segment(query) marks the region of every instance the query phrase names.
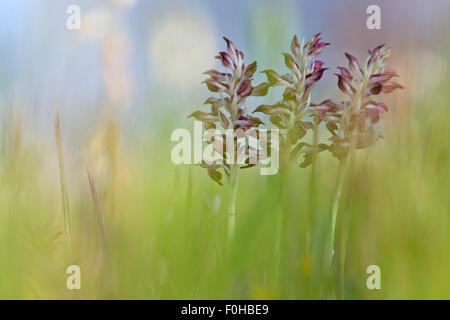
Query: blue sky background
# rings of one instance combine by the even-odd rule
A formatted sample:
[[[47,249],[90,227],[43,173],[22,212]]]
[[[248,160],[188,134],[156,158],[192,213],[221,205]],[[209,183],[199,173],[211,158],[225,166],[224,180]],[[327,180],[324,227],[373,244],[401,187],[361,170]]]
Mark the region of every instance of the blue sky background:
[[[258,59],[261,68],[283,68],[283,60],[280,53],[288,50],[293,33],[303,37],[319,32],[332,44],[322,57],[331,69],[325,76],[317,95],[335,86],[335,78],[332,74],[338,64],[344,64],[343,53],[348,50],[358,56],[365,56],[367,49],[386,42],[393,47],[393,59],[401,60],[407,58],[412,61],[415,53],[425,51],[447,59],[450,2],[443,0],[422,1],[416,0],[368,1],[364,0],[318,1],[281,1],[233,0],[229,1],[179,0],[166,1],[140,0],[132,6],[117,11],[115,23],[126,36],[131,48],[128,65],[134,89],[129,106],[122,115],[132,126],[168,115],[165,110],[176,110],[178,105],[198,106],[204,99],[206,93],[201,87],[191,86],[189,90],[174,88],[162,82],[164,66],[155,66],[149,54],[153,36],[165,23],[168,16],[175,12],[184,20],[195,22],[200,18],[206,21],[205,29],[213,35],[215,51],[224,50],[221,38],[224,34],[234,41],[245,53],[249,61]],[[31,127],[46,130],[56,103],[61,106],[73,126],[74,132],[94,122],[98,107],[106,100],[99,55],[102,47],[102,39],[81,42],[65,27],[67,16],[66,9],[69,4],[80,5],[83,17],[93,9],[111,7],[112,0],[2,0],[0,4],[0,91],[2,108],[9,104],[22,104]],[[370,31],[365,26],[367,15],[365,11],[369,4],[378,4],[382,11],[382,30]],[[181,52],[189,52],[189,48],[176,48]],[[182,35],[173,33],[175,41]],[[192,63],[187,55],[186,64]],[[198,45],[194,39],[192,46]],[[205,70],[198,70],[198,75]]]

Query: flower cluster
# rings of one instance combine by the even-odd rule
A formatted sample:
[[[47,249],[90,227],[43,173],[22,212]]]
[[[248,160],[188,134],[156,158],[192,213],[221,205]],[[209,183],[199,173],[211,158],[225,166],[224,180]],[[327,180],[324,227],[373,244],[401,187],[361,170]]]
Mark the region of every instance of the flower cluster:
[[[284,87],[283,99],[273,105],[261,105],[253,112],[260,112],[270,116],[270,121],[280,129],[284,129],[284,133],[281,138],[281,163],[287,166],[295,161],[299,155],[303,153],[305,158],[303,162],[300,166],[305,167],[311,163],[318,152],[325,150],[325,145],[320,144],[312,145],[305,142],[300,142],[309,129],[315,128],[318,125],[309,121],[304,121],[305,116],[309,110],[311,91],[315,85],[322,77],[325,70],[323,61],[315,60],[329,43],[321,41],[320,34],[316,34],[309,39],[305,44],[300,45],[295,35],[291,44],[291,53],[283,53],[285,60],[285,65],[289,69],[289,73],[281,76],[273,70],[267,70],[263,71],[266,75],[269,82],[272,86],[280,86]]]
[[[384,93],[389,93],[398,88],[404,87],[390,79],[399,75],[393,70],[385,67],[385,59],[390,55],[390,48],[382,45],[368,51],[369,55],[362,68],[356,58],[350,54],[345,54],[349,63],[348,68],[342,67],[338,68],[340,72],[336,74],[338,78],[338,87],[349,98],[345,101],[339,102],[328,99],[318,104],[312,104],[310,110],[316,118],[326,122],[326,126],[332,135],[329,149],[335,157],[341,160],[345,158],[352,148],[359,149],[364,148],[374,143],[380,136],[375,134],[374,125],[380,120],[380,114],[388,110],[384,103],[374,101],[374,96]]]
[[[254,87],[252,84],[253,76],[257,69],[257,65],[256,61],[247,65],[244,64],[244,54],[234,46],[233,42],[224,37],[227,45],[227,52],[221,52],[215,58],[219,59],[225,68],[224,73],[213,69],[203,73],[209,76],[204,82],[210,91],[215,93],[219,93],[220,97],[210,97],[204,103],[211,105],[210,112],[196,111],[189,116],[194,118],[203,122],[205,129],[215,129],[219,125],[224,129],[231,129],[245,135],[250,129],[258,127],[263,122],[258,118],[247,114],[243,106],[247,97],[252,96],[265,96],[271,84],[264,82]],[[230,173],[230,166],[224,161],[210,164],[203,162],[202,166],[207,169],[210,176],[213,180],[221,184],[221,173],[216,170],[223,167],[225,173],[228,177]],[[223,155],[225,161],[227,151],[224,142],[226,138],[222,136],[214,143],[222,146],[214,148]],[[232,154],[238,157],[238,153],[236,149]],[[235,140],[240,137],[234,136]]]
[[[270,87],[278,86],[284,88],[281,100],[272,105],[261,105],[252,112],[268,115],[271,123],[280,129],[280,163],[283,168],[297,163],[299,156],[304,155],[299,167],[305,167],[313,163],[318,153],[328,149],[339,160],[345,159],[351,150],[365,148],[369,146],[379,139],[375,126],[380,119],[380,115],[388,110],[384,103],[375,101],[374,97],[382,93],[389,93],[403,86],[391,80],[399,75],[393,70],[385,67],[385,60],[390,54],[390,48],[384,45],[379,46],[369,52],[369,56],[362,66],[353,55],[346,53],[349,67],[338,67],[338,88],[348,97],[344,102],[327,99],[318,104],[311,103],[311,92],[328,68],[324,68],[324,62],[317,59],[329,43],[323,42],[320,33],[313,36],[307,41],[300,44],[296,35],[292,40],[290,53],[283,53],[285,64],[289,71],[282,76],[273,70],[263,70],[268,80],[254,87],[252,82],[257,66],[256,61],[245,66],[243,53],[228,39],[224,38],[227,44],[227,52],[220,52],[217,57],[225,68],[224,72],[209,70],[205,72],[209,77],[204,82],[210,91],[221,94],[219,97],[211,97],[204,102],[211,105],[210,112],[196,111],[189,116],[204,122],[205,129],[213,129],[220,125],[224,129],[238,130],[241,135],[250,135],[250,129],[258,128],[263,122],[258,118],[247,114],[243,106],[248,96],[265,96]],[[222,176],[217,170],[222,167],[229,179],[231,172],[226,160],[220,163],[202,164],[207,169],[210,176],[219,184]],[[318,142],[318,130],[322,123],[332,135],[328,144]],[[223,135],[214,141],[224,160],[228,157]],[[313,142],[309,143],[303,140],[309,129],[313,131]],[[239,157],[239,145],[235,143],[235,150],[232,154]],[[235,141],[240,138],[239,134],[234,134]],[[247,158],[245,167],[251,166]]]

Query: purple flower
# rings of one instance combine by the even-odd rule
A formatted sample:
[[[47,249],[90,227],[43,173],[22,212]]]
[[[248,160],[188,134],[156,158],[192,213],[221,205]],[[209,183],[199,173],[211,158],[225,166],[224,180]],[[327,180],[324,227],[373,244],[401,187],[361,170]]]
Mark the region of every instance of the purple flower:
[[[356,73],[361,76],[363,75],[363,72],[356,58],[352,55],[348,53],[344,53],[347,58],[349,62],[349,69],[354,73]]]
[[[310,57],[315,57],[321,54],[325,47],[329,45],[330,43],[321,42],[322,38],[320,38],[321,33],[318,33],[309,39],[307,43],[305,44],[304,49]]]
[[[342,159],[346,157],[351,146],[355,148],[364,148],[375,142],[378,137],[373,136],[371,126],[380,121],[380,115],[388,110],[387,106],[383,103],[374,101],[372,97],[384,93],[390,93],[396,89],[401,89],[404,87],[393,81],[392,78],[400,76],[393,70],[385,67],[385,60],[390,54],[390,49],[384,45],[381,45],[372,50],[369,50],[369,56],[366,64],[362,67],[354,56],[348,53],[345,54],[348,60],[348,68],[342,67],[338,67],[339,73],[335,74],[338,78],[338,87],[344,94],[348,96],[348,101],[337,104],[331,103],[327,101],[313,107],[313,112],[319,119],[327,122],[326,126],[332,134],[330,150],[337,158]]]
[[[211,92],[218,93],[219,97],[210,97],[204,103],[210,105],[210,112],[196,111],[189,116],[203,122],[206,129],[221,127],[225,129],[241,130],[245,132],[252,128],[257,128],[262,122],[259,118],[247,115],[243,106],[247,97],[252,96],[262,96],[266,95],[270,84],[265,82],[253,87],[252,83],[254,74],[257,68],[257,62],[245,65],[244,60],[244,54],[234,46],[233,42],[224,37],[227,45],[227,52],[221,51],[215,58],[219,59],[225,69],[223,72],[213,69],[203,72],[209,77],[203,81]],[[220,180],[222,176],[217,170],[223,167],[226,175],[229,168],[229,164],[220,164],[222,165],[202,163],[202,166],[208,169],[208,173],[213,180],[221,184]],[[225,152],[220,152],[223,156],[225,161],[226,156]]]
[[[279,75],[275,70],[267,70],[263,71],[267,77],[267,81],[273,86],[279,86],[284,87],[283,99],[273,105],[262,105],[253,111],[263,113],[269,116],[272,123],[279,128],[284,130],[281,133],[281,144],[285,146],[285,152],[291,155],[288,157],[281,155],[281,159],[287,159],[286,166],[293,162],[298,154],[304,154],[304,161],[300,166],[308,166],[315,158],[316,153],[325,150],[316,146],[310,146],[300,141],[306,134],[308,130],[314,127],[310,122],[304,119],[308,112],[308,108],[310,104],[310,93],[319,80],[323,77],[324,72],[329,68],[324,68],[324,62],[316,59],[329,44],[321,41],[320,34],[316,34],[308,40],[306,44],[301,47],[296,35],[294,36],[291,45],[291,53],[283,53],[285,65],[290,72],[284,75]],[[316,119],[322,119],[319,115]]]

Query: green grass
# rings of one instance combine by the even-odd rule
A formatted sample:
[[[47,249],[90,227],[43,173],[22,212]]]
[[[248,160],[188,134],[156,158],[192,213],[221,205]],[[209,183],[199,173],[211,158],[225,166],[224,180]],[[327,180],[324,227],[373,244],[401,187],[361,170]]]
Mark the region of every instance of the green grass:
[[[174,166],[170,160],[171,143],[165,126],[154,129],[157,135],[142,136],[132,144],[122,143],[118,148],[116,180],[111,182],[111,159],[107,157],[102,166],[87,166],[68,152],[63,157],[72,166],[66,166],[66,182],[71,214],[71,249],[69,253],[64,233],[64,216],[61,201],[56,145],[48,150],[23,138],[19,133],[11,134],[10,149],[5,147],[0,164],[0,298],[38,299],[100,299],[104,298],[169,299],[237,299],[272,298],[277,299],[336,298],[336,279],[330,279],[324,269],[327,236],[330,220],[331,199],[339,163],[327,153],[319,155],[314,210],[311,214],[310,250],[306,251],[305,236],[310,207],[310,169],[292,169],[287,179],[280,176],[260,176],[256,168],[240,171],[235,237],[230,244],[227,240],[226,190],[210,180],[202,167]],[[448,105],[450,97],[443,86],[423,97],[407,90],[397,95],[412,97],[389,104],[391,111],[385,124],[384,137],[374,148],[359,152],[351,169],[350,185],[338,218],[338,230],[348,216],[348,242],[343,291],[347,299],[449,298],[450,242],[450,178],[450,117]],[[92,174],[104,215],[107,248],[104,242],[85,169]],[[77,263],[81,268],[82,291],[66,290],[66,266]],[[367,290],[365,269],[372,264],[381,266],[381,290]],[[337,254],[343,252],[339,232],[336,241]],[[65,125],[62,120],[63,150]]]

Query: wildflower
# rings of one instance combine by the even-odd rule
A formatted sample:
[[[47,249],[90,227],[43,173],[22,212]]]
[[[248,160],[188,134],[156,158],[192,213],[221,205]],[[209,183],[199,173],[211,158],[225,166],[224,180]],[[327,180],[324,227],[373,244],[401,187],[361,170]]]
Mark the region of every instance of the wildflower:
[[[263,122],[258,118],[247,114],[244,106],[246,98],[250,96],[262,96],[266,95],[270,84],[265,82],[257,86],[252,86],[253,76],[256,71],[257,67],[256,61],[247,65],[244,62],[244,54],[234,46],[233,42],[224,37],[227,45],[227,51],[219,53],[215,58],[220,60],[226,70],[222,72],[212,69],[203,73],[209,76],[204,82],[211,92],[219,93],[220,97],[210,97],[204,103],[210,105],[210,112],[196,111],[189,116],[194,118],[203,122],[205,129],[214,129],[220,126],[224,129],[231,129],[245,133],[249,133],[251,128],[256,128]],[[222,160],[220,164],[214,163],[210,164],[203,162],[202,167],[206,168],[211,178],[215,181],[221,184],[222,174],[216,170],[223,168],[226,175],[229,179],[233,170],[227,162]],[[226,146],[215,148],[218,152],[222,151],[223,160],[225,160],[227,151]],[[237,146],[235,152],[228,153],[235,155],[238,159],[240,150]],[[220,142],[225,141],[225,137],[219,138]],[[248,158],[247,165],[241,168],[249,167]],[[239,137],[235,136],[236,141]]]
[[[256,61],[247,65],[244,62],[244,54],[234,46],[233,42],[224,37],[227,44],[227,52],[221,52],[216,56],[225,68],[224,72],[209,70],[204,73],[210,77],[204,81],[210,91],[221,94],[219,97],[211,97],[204,102],[211,105],[210,112],[197,111],[188,116],[204,122],[205,129],[214,129],[220,126],[228,131],[232,130],[232,147],[227,144],[228,137],[222,134],[214,137],[214,141],[210,142],[222,158],[210,163],[203,161],[201,166],[207,169],[210,177],[222,186],[222,175],[218,170],[222,168],[228,179],[228,239],[233,239],[236,215],[236,202],[238,186],[238,172],[240,168],[247,168],[253,166],[252,156],[258,148],[249,144],[249,152],[247,158],[245,147],[239,144],[240,140],[255,133],[253,129],[258,127],[263,122],[258,118],[247,114],[243,106],[248,96],[265,96],[271,84],[264,82],[257,86],[252,85],[253,76],[257,68]]]
[[[373,127],[380,119],[380,115],[389,110],[384,103],[375,101],[374,96],[384,93],[390,93],[396,89],[404,88],[399,84],[391,80],[399,75],[393,70],[385,67],[385,60],[390,54],[390,48],[382,44],[369,52],[369,56],[362,68],[354,56],[348,53],[344,54],[348,60],[348,67],[338,67],[339,71],[336,75],[338,79],[338,89],[349,97],[347,101],[339,102],[327,100],[310,108],[312,113],[317,117],[326,122],[326,126],[332,135],[329,149],[335,157],[341,160],[347,156],[352,148],[359,149],[368,147],[381,137],[376,135]]]
[[[340,160],[339,169],[331,207],[331,220],[328,240],[326,268],[330,269],[334,253],[336,225],[340,202],[349,171],[349,155],[356,149],[365,148],[375,143],[381,136],[375,134],[374,126],[380,119],[380,115],[388,110],[387,106],[381,102],[377,102],[373,99],[381,93],[389,93],[403,86],[391,80],[399,75],[393,70],[385,67],[385,60],[390,54],[390,48],[383,45],[369,51],[369,55],[364,65],[360,65],[357,59],[349,53],[344,54],[348,60],[348,68],[339,67],[338,80],[337,85],[341,92],[349,97],[346,101],[338,102],[331,100],[326,100],[319,104],[311,106],[311,112],[318,118],[326,122],[326,127],[332,135],[330,139],[331,143],[328,148],[336,158]],[[345,250],[339,256],[341,266],[345,263]],[[340,278],[341,286],[343,286],[344,274],[341,269]]]
[[[281,138],[281,144],[284,151],[281,153],[282,161],[287,166],[295,162],[297,158],[300,154],[304,154],[304,160],[299,166],[305,167],[312,163],[317,153],[326,149],[324,144],[309,144],[304,142],[300,142],[309,129],[317,129],[317,123],[312,123],[309,121],[304,121],[304,116],[309,112],[311,90],[322,77],[324,73],[328,68],[324,68],[324,62],[314,59],[321,54],[324,49],[330,43],[321,42],[320,33],[313,36],[304,44],[300,45],[296,35],[294,36],[291,45],[291,53],[283,53],[285,60],[285,65],[289,69],[289,73],[280,76],[275,70],[266,70],[262,72],[266,74],[267,79],[271,86],[281,86],[285,88],[283,95],[283,99],[273,105],[261,105],[253,112],[260,112],[270,116],[270,121],[280,129],[284,129],[284,133]]]

